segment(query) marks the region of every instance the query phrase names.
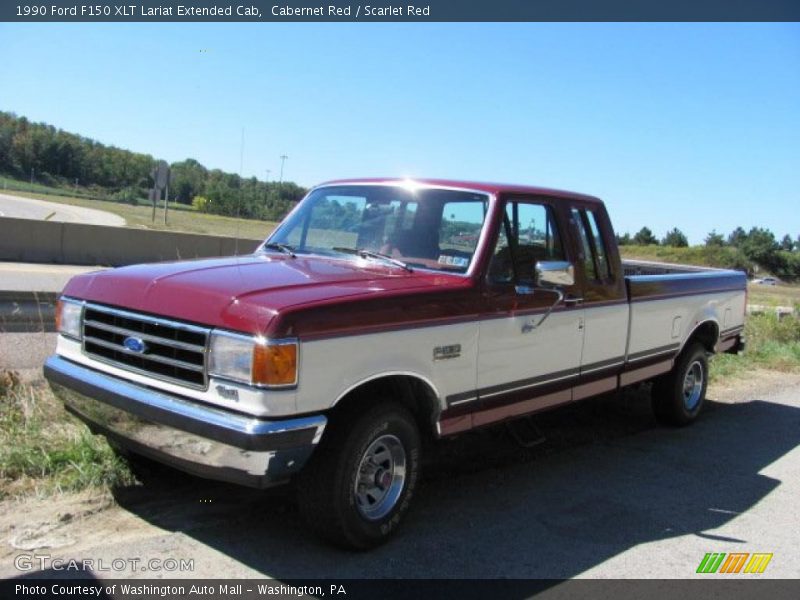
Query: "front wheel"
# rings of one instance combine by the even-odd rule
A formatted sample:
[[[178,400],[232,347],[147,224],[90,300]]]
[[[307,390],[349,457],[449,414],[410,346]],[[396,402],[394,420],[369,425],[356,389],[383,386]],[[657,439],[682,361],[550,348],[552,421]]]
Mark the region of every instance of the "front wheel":
[[[419,477],[420,435],[413,416],[401,405],[391,402],[382,402],[360,414],[352,411],[333,420],[320,445],[298,478],[298,504],[310,528],[321,537],[339,546],[364,551],[385,542],[396,530],[409,507]]]
[[[705,348],[700,343],[693,343],[684,350],[679,357],[672,371],[661,377],[654,382],[652,394],[654,414],[660,423],[673,426],[684,426],[694,421],[699,414],[704,403],[708,380],[708,361]]]

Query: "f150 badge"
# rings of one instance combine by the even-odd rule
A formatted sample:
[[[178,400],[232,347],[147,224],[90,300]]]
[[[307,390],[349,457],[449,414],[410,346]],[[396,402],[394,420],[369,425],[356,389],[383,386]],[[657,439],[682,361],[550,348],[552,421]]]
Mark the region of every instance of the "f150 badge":
[[[451,345],[435,347],[433,351],[433,358],[435,361],[438,360],[450,359],[459,357],[461,353],[461,344],[453,344]]]
[[[237,389],[229,387],[222,385],[217,385],[216,389],[220,397],[229,400],[239,402],[239,394]]]

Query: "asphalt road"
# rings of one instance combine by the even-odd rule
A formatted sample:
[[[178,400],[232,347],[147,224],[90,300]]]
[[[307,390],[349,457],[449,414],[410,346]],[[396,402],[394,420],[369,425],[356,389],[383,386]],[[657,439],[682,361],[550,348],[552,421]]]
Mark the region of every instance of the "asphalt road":
[[[500,428],[467,435],[439,446],[426,463],[426,476],[406,525],[391,543],[370,553],[347,553],[325,546],[307,533],[286,493],[257,491],[206,482],[161,467],[144,474],[144,485],[115,491],[111,507],[101,500],[71,495],[27,501],[21,506],[6,501],[0,513],[0,559],[0,577],[19,575],[13,557],[34,551],[56,558],[103,560],[106,565],[116,558],[193,559],[191,572],[96,572],[96,576],[170,577],[375,578],[727,578],[798,578],[797,536],[800,519],[800,375],[763,375],[745,387],[713,388],[705,412],[694,426],[677,430],[657,427],[642,393],[568,406],[537,418],[548,442],[530,449],[518,448]],[[763,575],[698,575],[695,571],[706,552],[766,552],[775,555]]]
[[[0,217],[8,217],[61,222],[69,222],[111,226],[124,226],[127,222],[121,217],[105,211],[16,196],[0,193]]]

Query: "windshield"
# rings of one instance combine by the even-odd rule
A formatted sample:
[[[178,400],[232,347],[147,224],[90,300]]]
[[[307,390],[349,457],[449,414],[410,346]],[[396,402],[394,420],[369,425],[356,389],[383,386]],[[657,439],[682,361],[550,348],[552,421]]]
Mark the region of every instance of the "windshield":
[[[488,197],[484,194],[463,191],[428,188],[411,190],[404,187],[381,185],[327,186],[314,190],[268,239],[263,249],[268,251],[348,257],[359,256],[366,259],[393,259],[385,262],[399,266],[465,273],[470,265],[488,209]]]

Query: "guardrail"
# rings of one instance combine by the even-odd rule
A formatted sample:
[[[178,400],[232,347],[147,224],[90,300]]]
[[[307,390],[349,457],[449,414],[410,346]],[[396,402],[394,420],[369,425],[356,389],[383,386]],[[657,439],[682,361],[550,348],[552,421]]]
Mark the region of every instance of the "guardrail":
[[[756,314],[775,313],[779,319],[795,315],[797,312],[794,307],[788,306],[771,306],[752,304],[747,304],[747,314]]]
[[[83,224],[0,217],[0,261],[103,266],[121,266],[138,263],[244,254],[251,253],[262,240],[240,239],[200,234]]]
[[[55,332],[55,306],[58,294],[54,292],[0,291],[0,333]]]

